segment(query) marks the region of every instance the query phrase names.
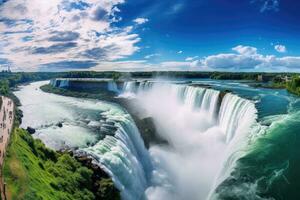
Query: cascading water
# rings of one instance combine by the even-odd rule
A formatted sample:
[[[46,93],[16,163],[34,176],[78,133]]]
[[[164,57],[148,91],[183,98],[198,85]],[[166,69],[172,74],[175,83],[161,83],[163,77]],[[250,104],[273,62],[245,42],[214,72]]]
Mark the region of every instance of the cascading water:
[[[226,142],[228,143],[234,138],[236,133],[244,132],[246,132],[242,129],[249,130],[249,126],[255,123],[257,116],[257,111],[253,103],[248,100],[243,99],[235,95],[230,94],[226,94],[222,102],[220,110],[218,119],[220,128],[225,131],[226,138]]]
[[[67,79],[58,79],[60,80],[55,79],[51,79],[50,82],[51,85],[55,87],[64,88],[68,87],[69,85],[69,80]]]
[[[127,114],[118,115],[107,112],[101,114],[108,118],[109,118],[111,123],[114,123],[114,125],[117,129],[114,136],[106,135],[105,138],[94,145],[83,150],[85,152],[92,156],[111,176],[116,186],[121,192],[122,198],[128,200],[142,199],[144,195],[144,192],[148,185],[149,172],[151,172],[152,168],[150,158],[138,130],[130,116]]]
[[[131,81],[129,82],[125,82],[124,87],[124,92],[131,93],[135,93],[136,91],[136,82],[135,81]]]
[[[25,86],[21,91],[16,92],[23,105],[24,116],[23,127],[32,126],[38,131],[35,137],[41,138],[46,144],[54,147],[66,144],[73,148],[77,148],[93,157],[95,162],[102,166],[110,174],[121,193],[122,199],[129,200],[143,199],[156,200],[169,200],[240,199],[262,199],[257,194],[256,189],[262,186],[263,195],[271,188],[274,180],[284,176],[284,183],[293,183],[293,173],[287,179],[282,173],[292,165],[294,172],[298,172],[298,166],[281,158],[282,152],[278,153],[278,140],[282,147],[293,142],[288,140],[295,137],[295,130],[299,129],[299,114],[294,112],[296,116],[268,129],[257,122],[257,110],[252,102],[229,93],[220,95],[219,91],[207,88],[162,82],[139,81],[133,81],[124,84],[123,91],[117,92],[121,96],[130,93],[138,102],[143,110],[143,116],[152,118],[160,136],[166,140],[165,144],[151,146],[148,152],[132,119],[127,112],[110,104],[59,96],[42,92],[38,89],[41,84]],[[273,131],[268,136],[267,140],[261,140],[258,145],[256,135],[265,135],[266,130]],[[60,87],[68,84],[57,81],[50,81],[53,86]],[[110,82],[107,89],[117,91],[116,83]],[[97,127],[101,127],[102,137],[98,137]],[[249,154],[249,146],[254,141],[256,145],[251,145],[253,152]],[[266,158],[272,155],[272,163],[267,163]],[[289,155],[291,148],[285,148],[285,155]],[[95,118],[100,112],[104,121]],[[63,127],[58,129],[56,123],[63,122]],[[295,194],[285,194],[285,197],[295,197]],[[280,140],[273,138],[275,133]],[[254,165],[260,170],[253,170]],[[284,198],[288,199],[300,199],[298,198]],[[289,137],[284,136],[288,133]]]
[[[95,162],[105,169],[108,174],[112,177],[115,184],[121,193],[122,199],[129,200],[143,199],[144,193],[149,184],[149,177],[152,170],[152,167],[148,151],[145,147],[140,133],[131,117],[127,112],[117,105],[99,101],[94,101],[61,96],[42,92],[39,87],[46,84],[46,82],[37,82],[24,86],[21,90],[16,92],[22,103],[22,110],[24,114],[24,118],[22,124],[23,129],[29,126],[36,128],[35,137],[42,139],[48,146],[58,150],[62,148],[69,147],[73,149],[78,149],[78,154],[83,153],[91,156]],[[58,123],[64,124],[61,128],[56,127]],[[55,82],[50,83],[55,84],[59,87],[61,83]]]
[[[135,91],[135,96],[151,117],[155,118],[155,123],[159,130],[159,134],[168,141],[168,145],[160,146],[153,145],[150,149],[150,153],[154,163],[156,173],[152,178],[153,185],[148,188],[146,192],[148,199],[200,199],[213,198],[213,191],[229,174],[233,167],[236,161],[242,154],[236,153],[247,145],[248,137],[251,132],[251,128],[256,122],[256,110],[254,104],[250,101],[231,94],[226,94],[222,101],[218,110],[220,92],[212,89],[175,84],[161,83],[148,83],[145,89],[145,83],[141,84],[134,83],[137,88],[133,90],[128,84],[133,84],[132,82],[124,84],[124,92]]]
[[[108,84],[108,90],[114,92],[118,94],[119,92],[120,94],[120,90],[119,90],[117,85],[116,82],[112,81],[109,81]]]

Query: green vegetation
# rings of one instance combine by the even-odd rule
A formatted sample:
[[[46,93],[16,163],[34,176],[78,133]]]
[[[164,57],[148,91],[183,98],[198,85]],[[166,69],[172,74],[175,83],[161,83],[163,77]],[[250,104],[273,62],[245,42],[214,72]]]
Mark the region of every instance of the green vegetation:
[[[294,94],[299,95],[300,95],[300,77],[298,76],[294,76],[291,81],[288,82],[286,87],[288,91]]]
[[[91,180],[92,171],[84,167],[81,167],[77,161],[67,154],[60,155],[53,151],[46,148],[40,140],[35,140],[25,131],[21,129],[16,129],[12,136],[8,154],[5,160],[4,171],[4,175],[7,185],[7,189],[10,199],[37,199],[47,199],[52,200],[57,199],[61,200],[66,199],[94,199],[94,195],[88,188],[91,184],[90,180]]]
[[[40,140],[36,140],[25,130],[17,128],[12,135],[11,141],[5,161],[4,168],[4,172],[5,181],[7,184],[7,194],[9,199],[16,200],[87,200],[100,199],[100,197],[112,197],[107,199],[119,199],[119,193],[115,190],[111,179],[105,178],[99,178],[98,188],[94,189],[93,176],[93,171],[85,167],[68,154],[66,153],[57,153],[45,147],[45,146]]]
[[[18,72],[14,73],[6,72],[0,72],[0,79],[1,83],[3,83],[5,83],[1,81],[6,81],[5,85],[6,84],[8,84],[9,87],[14,87],[19,84],[27,83],[32,81],[47,80],[52,78],[64,76],[62,75],[66,73],[57,73],[39,72]]]
[[[9,93],[9,81],[7,80],[0,80],[0,94],[3,95],[8,95]]]
[[[205,78],[225,80],[248,80],[257,81],[259,75],[263,75],[265,81],[271,81],[274,77],[281,76],[292,76],[296,73],[272,73],[250,72],[212,72],[190,71],[158,71],[136,72],[118,72],[110,71],[102,72],[86,71],[82,71],[78,72],[74,71],[75,72],[70,72],[63,74],[64,79],[65,78],[115,78],[119,79],[134,78],[153,78],[157,77],[176,78]]]
[[[28,132],[18,127],[21,122],[23,114],[16,106],[15,110],[14,130],[11,136],[10,142],[4,164],[3,174],[6,184],[6,193],[9,200],[78,200],[88,200],[101,199],[116,200],[120,199],[120,192],[115,188],[111,179],[107,176],[105,172],[99,170],[95,171],[91,166],[85,166],[70,155],[66,153],[58,153],[49,149],[39,140],[34,140]],[[49,79],[59,77],[67,73],[22,73],[0,72],[0,95],[4,95],[10,97],[18,107],[20,103],[17,97],[12,93],[11,89],[19,84],[23,84],[29,82]]]

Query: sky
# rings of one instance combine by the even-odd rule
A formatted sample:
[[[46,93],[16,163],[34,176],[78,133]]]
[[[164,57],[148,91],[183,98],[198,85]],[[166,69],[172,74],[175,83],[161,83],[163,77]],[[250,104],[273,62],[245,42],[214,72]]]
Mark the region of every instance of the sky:
[[[103,71],[108,70],[129,71],[177,70],[194,71],[251,71],[300,72],[300,1],[294,0],[0,0],[0,70],[10,66],[13,71],[55,71],[86,70]]]

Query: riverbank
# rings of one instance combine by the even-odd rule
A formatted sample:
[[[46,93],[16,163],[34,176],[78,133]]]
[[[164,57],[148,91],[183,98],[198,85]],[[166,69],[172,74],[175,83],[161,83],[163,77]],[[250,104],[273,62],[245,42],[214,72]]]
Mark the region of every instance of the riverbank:
[[[105,199],[116,200],[120,199],[120,193],[115,187],[110,177],[100,168],[95,168],[90,162],[81,162],[87,157],[75,157],[68,152],[56,152],[45,147],[41,140],[34,139],[26,130],[19,128],[22,118],[22,111],[16,107],[14,119],[10,118],[8,113],[7,118],[11,124],[14,124],[14,128],[9,128],[12,130],[10,142],[7,148],[7,153],[4,161],[3,172],[3,177],[5,184],[5,192],[7,200],[17,200],[22,199],[26,200],[39,199],[59,200],[70,199],[79,200],[84,199],[88,200],[101,199]],[[10,96],[14,96],[13,101],[16,105],[20,105],[19,99],[9,91]],[[3,194],[2,199],[6,199]]]

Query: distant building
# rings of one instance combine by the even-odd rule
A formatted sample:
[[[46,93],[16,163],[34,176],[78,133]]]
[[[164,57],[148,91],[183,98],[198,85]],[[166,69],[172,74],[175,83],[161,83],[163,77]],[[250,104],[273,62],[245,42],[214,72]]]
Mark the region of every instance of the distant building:
[[[290,76],[286,76],[288,75],[284,76],[284,78],[283,78],[285,82],[291,81],[292,79],[292,77]]]
[[[6,71],[5,69],[6,67],[5,66],[1,67],[0,65],[0,69],[3,68],[5,68],[1,71],[0,72],[1,73],[11,73],[11,68],[8,64]]]

